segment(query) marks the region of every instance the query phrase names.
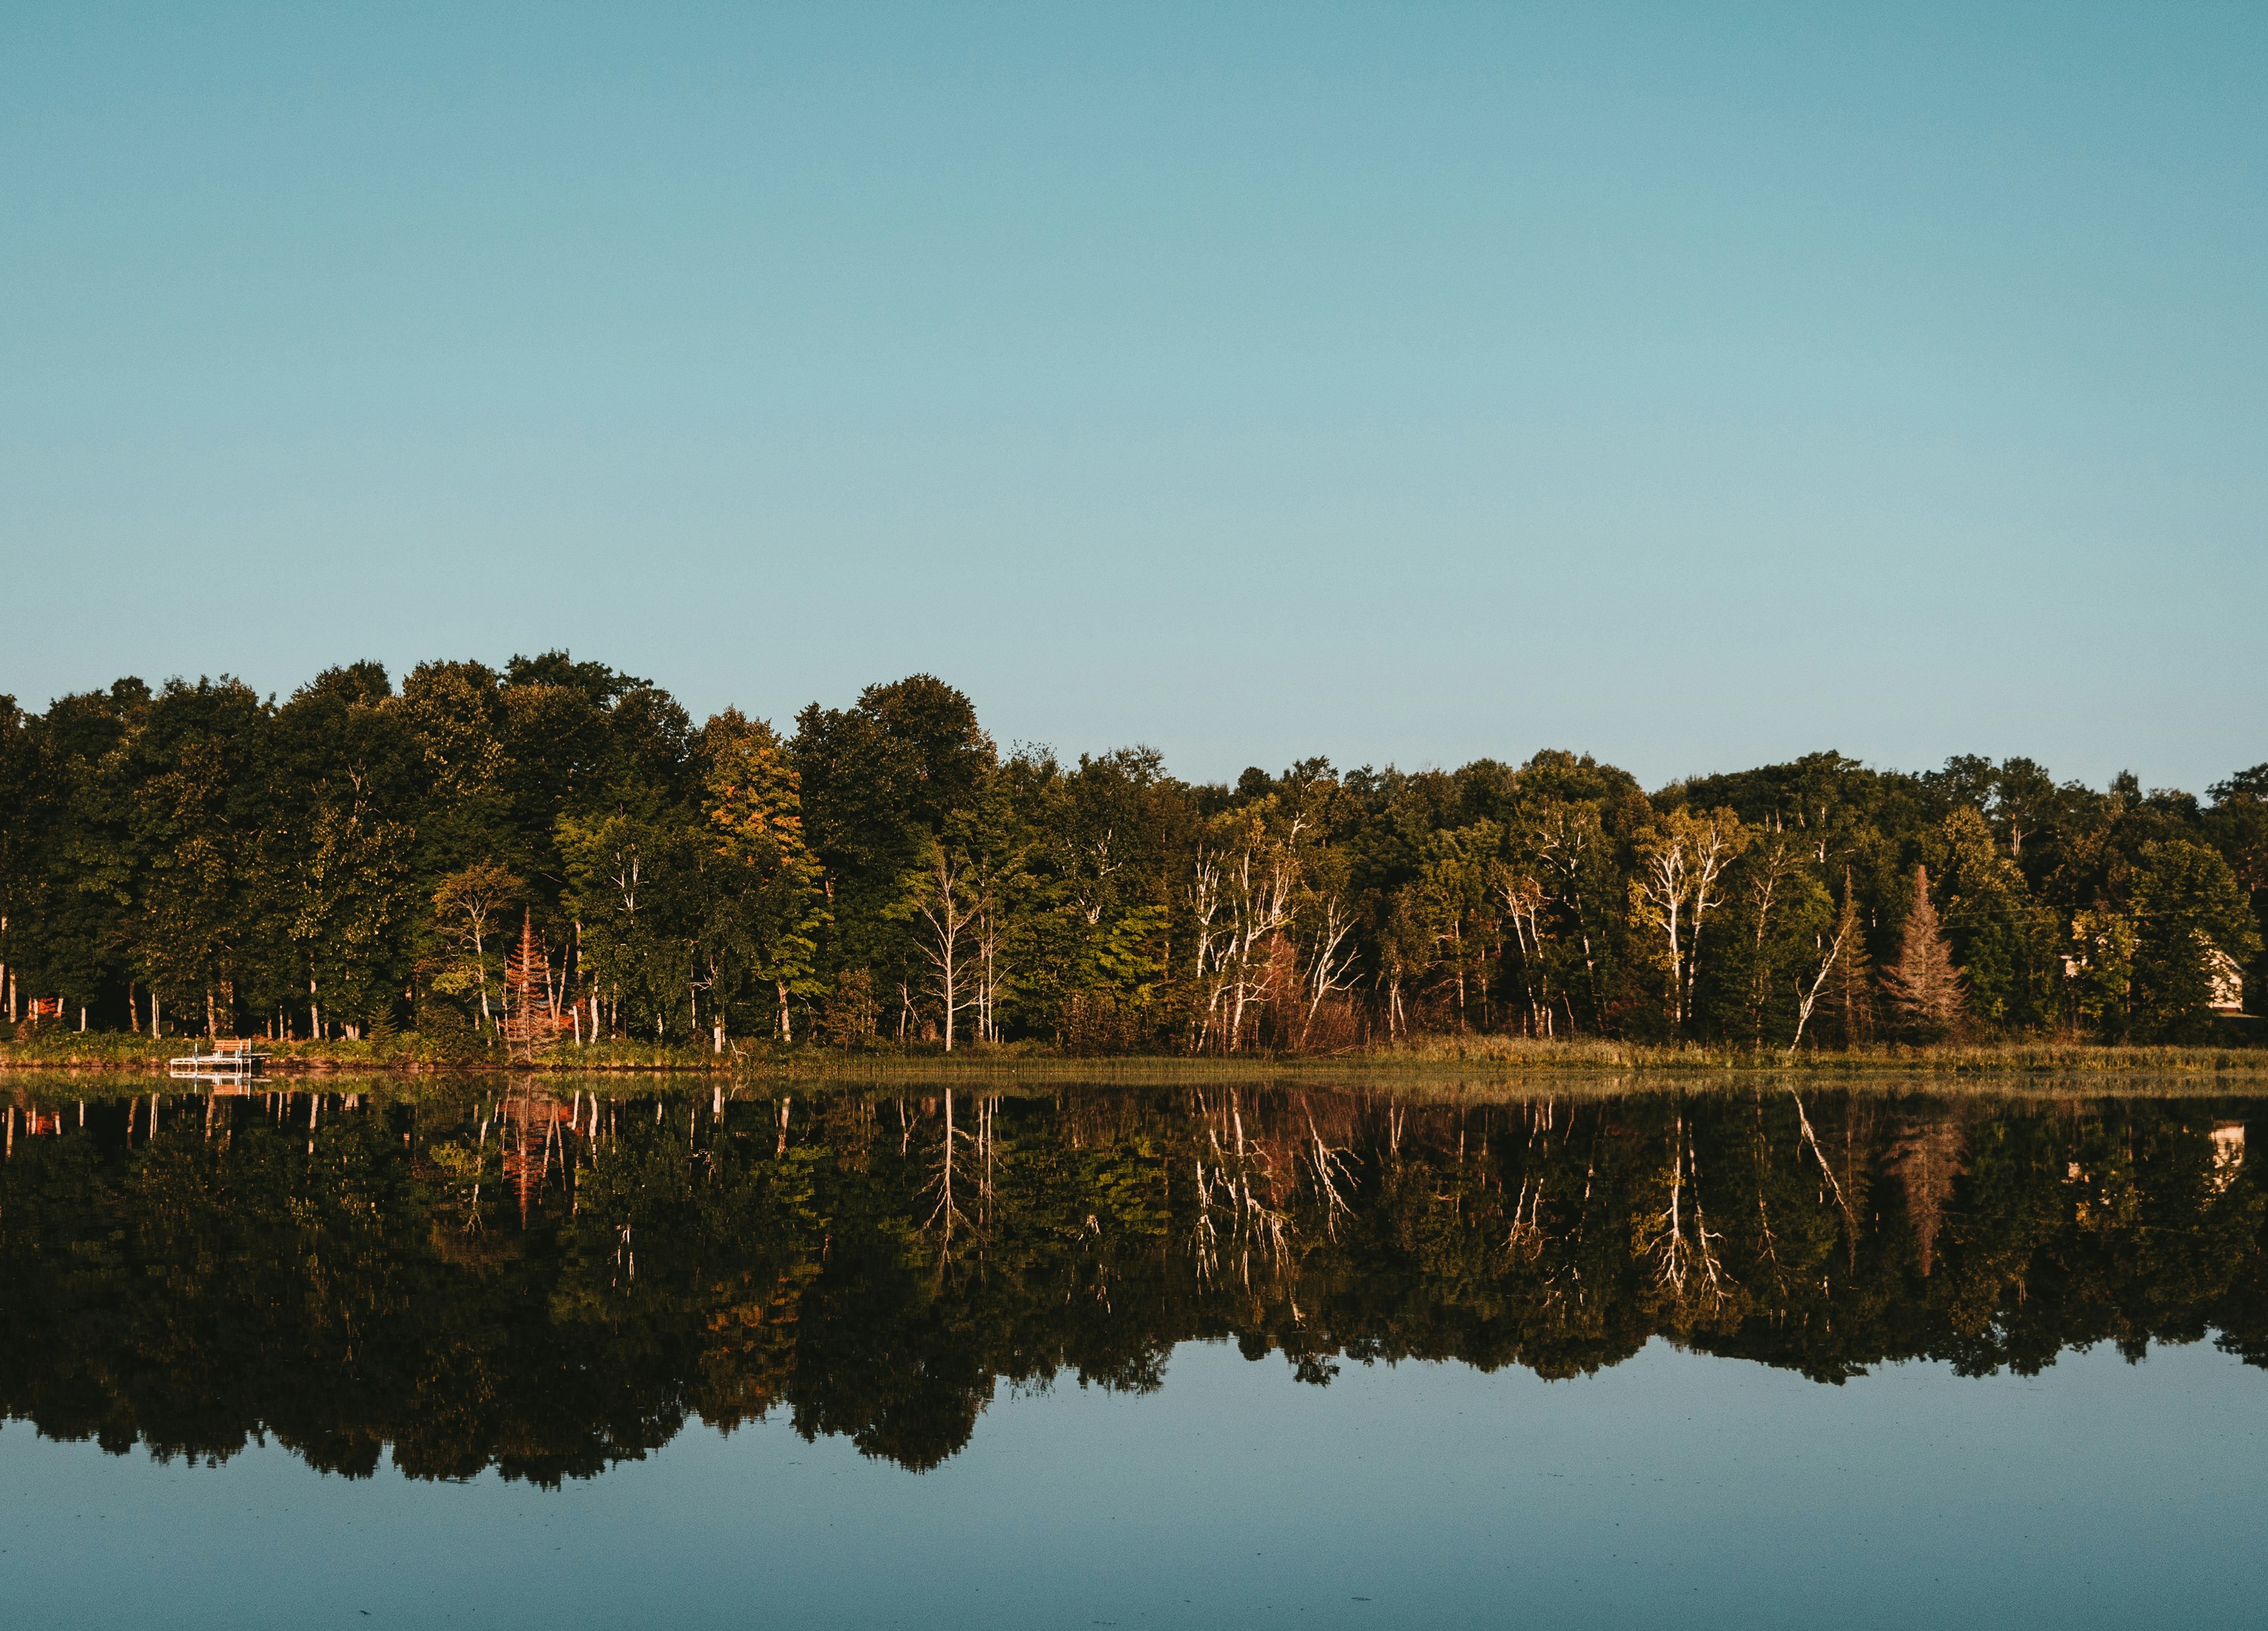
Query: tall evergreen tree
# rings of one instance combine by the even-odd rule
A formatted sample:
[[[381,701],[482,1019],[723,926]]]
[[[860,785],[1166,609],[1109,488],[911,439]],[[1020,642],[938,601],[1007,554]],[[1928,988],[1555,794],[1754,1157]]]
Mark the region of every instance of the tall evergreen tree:
[[[1903,929],[1898,959],[1882,970],[1882,988],[1898,1030],[1911,1040],[1939,1040],[1953,1032],[1967,1015],[1965,978],[1954,963],[1951,950],[1929,895],[1926,867],[1917,866],[1914,876],[1914,897]]]
[[[1874,1029],[1874,975],[1859,913],[1858,897],[1850,871],[1846,867],[1841,907],[1834,935],[1840,948],[1828,980],[1829,1006],[1841,1044],[1848,1048],[1873,1038]]]

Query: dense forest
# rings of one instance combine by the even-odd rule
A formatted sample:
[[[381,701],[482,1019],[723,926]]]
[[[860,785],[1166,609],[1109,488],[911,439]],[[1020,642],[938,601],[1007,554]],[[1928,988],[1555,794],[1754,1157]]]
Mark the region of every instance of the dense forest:
[[[1889,1361],[1941,1359],[1962,1373],[2036,1372],[2071,1346],[2218,1340],[2249,1363],[2268,1363],[2268,1195],[2248,1158],[2258,1102],[1672,1091],[1476,1103],[1313,1089],[1082,1090],[1059,1096],[952,1093],[600,1097],[520,1081],[464,1092],[70,1097],[76,1085],[9,1107],[0,1192],[0,1411],[51,1435],[202,1458],[226,1457],[266,1433],[323,1469],[368,1474],[385,1455],[411,1477],[584,1477],[667,1443],[693,1417],[722,1428],[772,1415],[917,1469],[958,1452],[999,1384],[1155,1388],[1178,1342],[1231,1339],[1322,1384],[1345,1362],[1442,1358],[1567,1377],[1620,1362],[1656,1338],[1837,1383]]]
[[[1959,757],[1923,774],[1874,770],[1835,752],[1646,791],[1626,772],[1567,751],[1442,771],[1338,770],[1321,758],[1223,785],[1183,782],[1143,747],[1063,763],[1041,749],[1001,754],[962,693],[926,675],[869,688],[850,708],[806,707],[788,732],[729,709],[700,724],[650,683],[556,652],[507,663],[427,662],[396,686],[375,662],[329,670],[279,704],[232,680],[122,682],[30,713],[0,697],[0,984],[9,1022],[148,1032],[493,1040],[509,953],[523,942],[549,1040],[961,1047],[1031,1041],[1077,1052],[1328,1052],[1443,1031],[1600,1037],[1771,1049],[2051,1035],[2123,1043],[2246,1033],[2238,1006],[2259,1001],[2268,882],[2268,764],[2235,773],[2208,794],[2059,782],[2030,760]]]

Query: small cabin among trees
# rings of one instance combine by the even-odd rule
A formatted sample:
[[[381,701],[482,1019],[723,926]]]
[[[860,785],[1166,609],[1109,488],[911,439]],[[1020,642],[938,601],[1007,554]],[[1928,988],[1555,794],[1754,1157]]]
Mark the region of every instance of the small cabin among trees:
[[[2216,947],[2211,948],[2208,962],[2208,976],[2211,993],[2208,1005],[2213,1014],[2227,1016],[2240,1016],[2244,1015],[2242,968],[2232,956]]]

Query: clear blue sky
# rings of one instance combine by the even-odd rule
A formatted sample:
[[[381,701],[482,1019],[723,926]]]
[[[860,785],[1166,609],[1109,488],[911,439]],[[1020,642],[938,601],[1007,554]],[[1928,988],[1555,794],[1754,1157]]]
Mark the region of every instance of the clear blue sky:
[[[2268,565],[2268,6],[2242,5],[1336,6],[1273,7],[5,6],[0,33],[0,687],[33,705],[117,675],[231,671],[284,692],[328,663],[566,647],[658,679],[700,713],[731,702],[774,717],[922,668],[967,688],[996,735],[1075,752],[1145,740],[1198,777],[1307,756],[1415,765],[1571,745],[1624,763],[1648,783],[1835,746],[1881,764],[2029,752],[2063,775],[2195,786],[2268,756],[2262,614]]]

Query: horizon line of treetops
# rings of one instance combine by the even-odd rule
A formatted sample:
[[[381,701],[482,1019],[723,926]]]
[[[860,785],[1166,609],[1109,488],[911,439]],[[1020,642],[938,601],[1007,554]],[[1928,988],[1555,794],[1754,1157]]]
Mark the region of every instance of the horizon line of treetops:
[[[725,1049],[740,1038],[847,1046],[1042,1040],[1077,1052],[1336,1051],[1433,1032],[1600,1037],[1773,1049],[2051,1035],[2116,1042],[2198,1040],[2259,1000],[2268,883],[2268,764],[2234,773],[2208,794],[2059,782],[2031,760],[1958,756],[1925,774],[1874,770],[1837,752],[1646,790],[1627,772],[1566,750],[1447,771],[1336,770],[1322,758],[1219,785],[1183,782],[1140,746],[1061,764],[1045,749],[1000,755],[964,694],[926,674],[867,688],[849,709],[804,708],[789,734],[730,708],[700,724],[652,683],[555,651],[508,662],[428,661],[395,686],[375,661],[328,669],[279,705],[232,678],[118,683],[30,713],[0,696],[0,986],[10,1023],[231,1036],[501,1039],[508,950],[521,948],[542,1028],[563,1044],[627,1037]]]

